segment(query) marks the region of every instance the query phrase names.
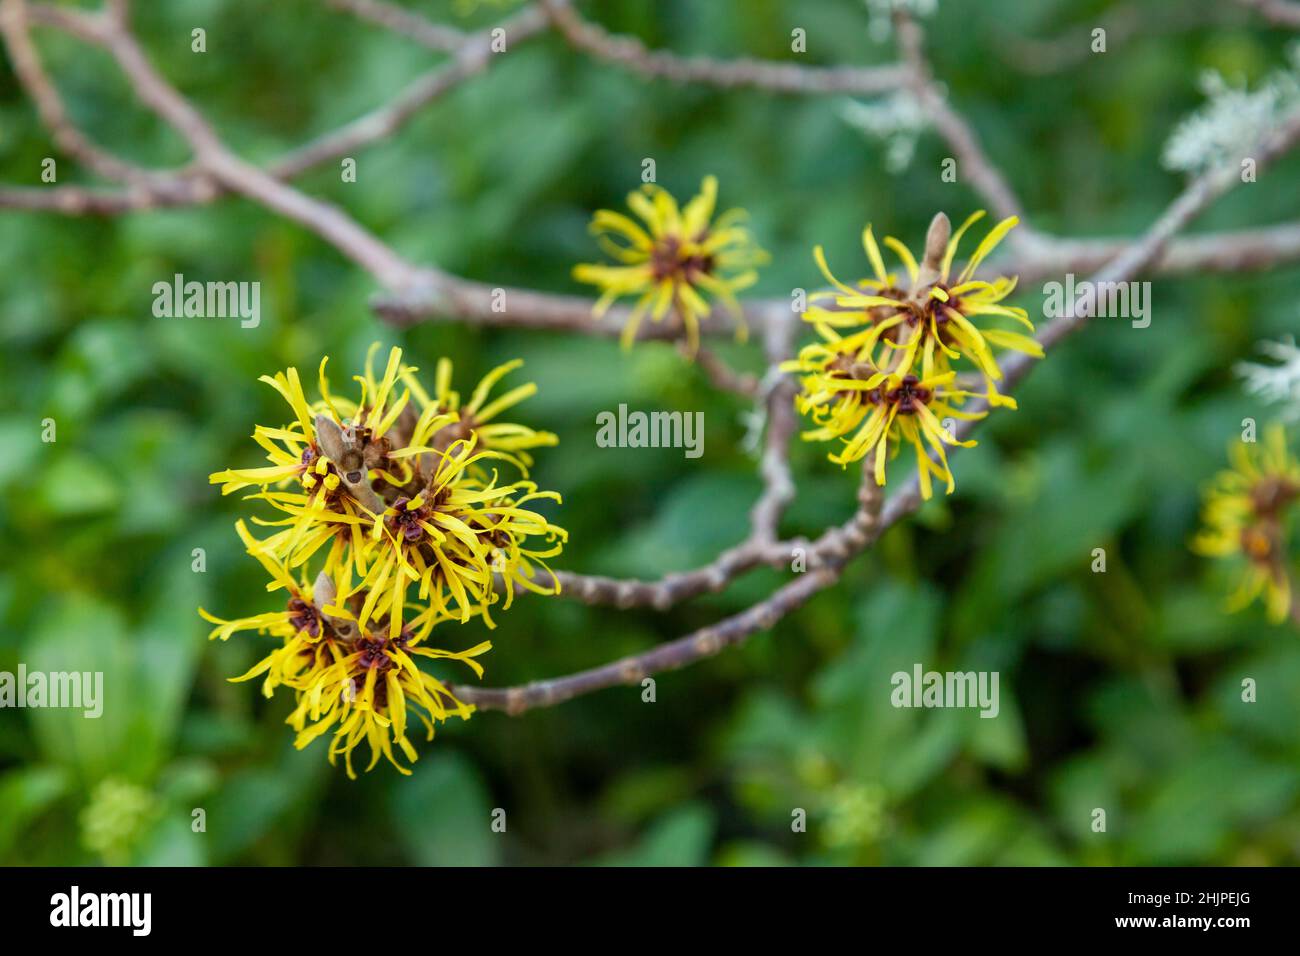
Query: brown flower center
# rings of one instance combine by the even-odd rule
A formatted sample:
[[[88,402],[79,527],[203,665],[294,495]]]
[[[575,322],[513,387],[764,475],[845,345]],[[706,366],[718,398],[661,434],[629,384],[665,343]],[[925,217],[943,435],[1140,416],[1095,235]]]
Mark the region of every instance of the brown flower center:
[[[654,280],[658,282],[671,278],[676,278],[688,284],[694,284],[700,275],[711,275],[716,267],[716,258],[712,255],[682,255],[683,244],[677,236],[666,236],[657,243],[651,251],[650,264]],[[707,239],[708,233],[705,229],[696,237],[695,242],[699,243]]]
[[[897,413],[905,415],[916,413],[919,406],[928,404],[933,394],[931,390],[920,385],[920,381],[917,376],[909,374],[905,376],[898,386],[884,393],[883,399],[888,402],[897,405]]]
[[[403,496],[396,499],[392,505],[396,512],[385,519],[388,527],[395,537],[400,537],[407,543],[413,545],[418,544],[427,534],[421,523],[428,520],[433,510],[428,502],[413,510],[406,508],[411,499]]]
[[[1286,478],[1279,476],[1268,476],[1255,483],[1249,492],[1254,512],[1259,516],[1265,518],[1273,518],[1300,494],[1300,488]]]
[[[1271,528],[1260,525],[1251,525],[1242,529],[1240,537],[1242,550],[1244,554],[1254,562],[1262,564],[1272,564],[1275,551],[1276,535]]]
[[[320,638],[322,629],[322,617],[314,606],[299,597],[295,596],[290,598],[287,608],[289,616],[289,623],[295,627],[295,633],[305,631],[313,638]]]

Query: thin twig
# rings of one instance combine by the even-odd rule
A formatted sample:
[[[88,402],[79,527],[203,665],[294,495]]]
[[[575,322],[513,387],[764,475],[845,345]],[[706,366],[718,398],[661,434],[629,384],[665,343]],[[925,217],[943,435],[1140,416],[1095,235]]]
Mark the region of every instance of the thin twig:
[[[927,112],[930,122],[955,151],[958,164],[959,175],[969,181],[973,188],[983,196],[997,215],[1002,218],[1016,216],[1025,219],[1023,206],[1003,176],[985,154],[974,131],[948,103],[946,96],[935,81],[925,55],[922,29],[913,18],[900,11],[895,17],[899,46],[908,67],[910,89]],[[1014,241],[1028,245],[1034,236],[1026,224],[1011,234]]]
[[[1211,26],[1239,25],[1242,21],[1242,11],[1224,7],[1216,2],[1208,6],[1187,3],[1158,5],[1135,3],[1108,11],[1088,25],[1067,30],[1059,36],[1044,39],[1009,37],[1002,47],[1002,56],[1022,71],[1041,76],[1060,73],[1073,69],[1093,55],[1093,32],[1098,29],[1105,30],[1106,50],[1111,53],[1131,40],[1159,37]]]
[[[745,58],[726,60],[703,57],[684,57],[662,51],[653,51],[634,38],[612,34],[581,18],[573,9],[569,0],[541,0],[542,6],[570,45],[597,58],[647,77],[682,83],[703,84],[726,88],[747,88],[800,95],[838,93],[870,95],[901,87],[906,72],[897,65],[866,67],[820,67]]]
[[[463,45],[466,36],[463,32],[454,28],[434,23],[411,11],[383,0],[324,0],[328,5],[400,35],[405,36],[433,50],[450,53],[455,52]]]
[[[251,199],[315,231],[390,288],[401,289],[434,281],[434,273],[413,265],[332,204],[308,196],[279,181],[263,169],[238,157],[223,143],[207,120],[155,70],[126,26],[112,18],[63,11],[67,28],[85,41],[101,46],[112,55],[140,100],[181,135],[194,152],[196,164],[227,189]]]
[[[30,35],[31,20],[26,0],[1,0],[0,5],[0,27],[13,69],[24,89],[32,100],[44,125],[49,129],[56,145],[65,153],[95,173],[110,180],[148,185],[165,174],[119,158],[92,141],[72,120],[56,87],[47,74]]]
[[[738,372],[716,353],[709,349],[701,347],[692,355],[689,345],[684,342],[678,342],[678,349],[686,359],[693,358],[698,368],[703,372],[715,389],[735,394],[747,398],[753,398],[759,393],[760,385],[757,377],[749,373]]]
[[[800,324],[800,317],[791,310],[780,320],[770,321],[764,335],[764,350],[769,366],[764,380],[766,384],[764,445],[760,458],[760,475],[763,481],[763,491],[750,511],[751,539],[756,546],[770,549],[778,541],[780,521],[786,509],[796,496],[796,489],[789,461],[790,446],[798,426],[794,403],[797,385],[794,379],[780,369],[781,363],[793,356],[796,327]]]
[[[864,461],[859,507],[848,522],[828,533],[823,551],[839,550],[839,554],[813,566],[757,604],[723,620],[640,654],[559,678],[504,688],[484,688],[458,684],[451,689],[458,697],[482,710],[499,710],[513,716],[534,708],[550,706],[608,687],[638,683],[654,673],[679,669],[739,644],[757,632],[767,630],[819,592],[838,582],[846,562],[856,553],[873,543],[888,524],[880,511],[881,499]]]
[[[1144,272],[1151,275],[1175,275],[1191,273],[1232,273],[1265,269],[1300,261],[1300,221],[1250,229],[1215,232],[1182,237],[1170,243]],[[1119,254],[1132,240],[1115,238],[1075,239],[1040,235],[1030,254],[1012,257],[1009,266],[1026,283],[1070,272],[1081,273],[1093,271]]]
[[[647,606],[660,610],[705,593],[721,591],[740,575],[761,566],[789,567],[795,548],[807,543],[779,541],[779,522],[796,491],[789,464],[789,446],[798,424],[794,408],[795,381],[779,370],[779,364],[791,355],[797,317],[787,306],[784,317],[773,315],[765,328],[764,347],[769,366],[764,393],[765,438],[759,466],[763,489],[750,511],[750,531],[746,538],[701,567],[669,574],[657,580],[623,579],[558,571],[562,595],[589,603],[624,608]]]
[[[422,109],[466,80],[484,71],[503,54],[492,53],[493,32],[501,30],[507,53],[519,44],[541,33],[547,27],[547,20],[536,7],[529,6],[491,28],[463,36],[450,61],[419,76],[387,103],[331,132],[285,155],[269,168],[277,178],[293,178],[309,168],[349,154],[359,148],[391,135]]]
[[[491,53],[492,30],[502,30],[507,50],[545,30],[548,22],[536,7],[528,7],[489,30],[465,35],[452,60],[417,77],[387,103],[284,154],[266,168],[277,179],[290,180],[318,166],[353,153],[396,132],[425,107],[497,61]],[[131,188],[117,189],[63,186],[42,190],[0,186],[0,208],[42,209],[70,215],[114,215],[157,208],[206,204],[228,192],[225,186],[214,181],[203,169],[188,169],[170,172],[141,170],[106,152],[101,162],[86,161],[85,154],[76,151],[77,158],[104,177],[131,182]],[[52,27],[95,43],[100,35],[80,13],[37,3],[31,7],[31,23]]]

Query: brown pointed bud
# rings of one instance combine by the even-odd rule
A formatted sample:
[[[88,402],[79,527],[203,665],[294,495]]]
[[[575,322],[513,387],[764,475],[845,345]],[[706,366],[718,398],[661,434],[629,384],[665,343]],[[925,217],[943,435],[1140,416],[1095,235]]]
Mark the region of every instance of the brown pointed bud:
[[[341,460],[345,451],[343,436],[341,427],[330,417],[319,413],[314,420],[317,443],[326,456],[335,461]]]
[[[921,288],[938,280],[944,256],[951,237],[951,222],[944,212],[939,212],[934,216],[928,229],[918,283]]]
[[[335,463],[344,486],[353,497],[374,514],[380,514],[385,508],[384,502],[373,490],[366,476],[366,471],[360,456],[352,451],[353,445],[351,429],[346,432],[329,416],[317,415],[314,420],[317,442],[325,456]]]
[[[315,579],[313,586],[313,603],[317,610],[330,626],[339,638],[345,641],[352,641],[357,635],[357,630],[355,625],[352,621],[342,618],[333,617],[325,613],[324,608],[335,604],[337,596],[337,590],[334,581],[323,569]]]

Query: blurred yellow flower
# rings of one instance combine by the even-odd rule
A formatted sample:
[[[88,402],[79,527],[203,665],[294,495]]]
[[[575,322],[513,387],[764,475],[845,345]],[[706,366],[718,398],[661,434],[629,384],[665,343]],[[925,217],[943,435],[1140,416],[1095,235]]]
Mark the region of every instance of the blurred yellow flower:
[[[1193,551],[1210,557],[1238,557],[1245,560],[1244,580],[1228,602],[1229,610],[1240,610],[1262,595],[1270,621],[1281,622],[1291,610],[1293,598],[1288,560],[1289,507],[1300,497],[1300,467],[1288,449],[1283,428],[1279,424],[1267,430],[1263,443],[1236,442],[1229,450],[1232,468],[1219,473],[1204,494],[1202,528],[1192,541]]]
[[[597,286],[603,291],[593,310],[600,318],[617,298],[630,295],[639,297],[621,334],[623,347],[629,348],[647,311],[656,323],[672,312],[684,325],[690,354],[698,350],[700,321],[710,313],[709,297],[719,298],[735,316],[742,335],[746,332],[736,294],[757,281],[756,267],[767,263],[768,255],[756,246],[747,230],[737,224],[745,217],[742,210],[732,209],[714,220],[718,180],[710,175],[703,180],[701,192],[680,209],[672,194],[652,183],[628,195],[627,204],[645,225],[613,210],[597,210],[589,227],[602,247],[620,265],[580,264],[573,269],[574,279]]]
[[[442,357],[437,364],[434,379],[434,393],[429,395],[415,376],[416,368],[403,367],[401,377],[421,411],[420,422],[425,423],[440,450],[444,451],[451,442],[477,435],[479,449],[494,451],[516,464],[525,475],[532,464],[528,449],[556,445],[559,439],[551,432],[535,430],[524,425],[497,421],[498,415],[537,393],[537,384],[530,382],[518,385],[496,398],[489,400],[491,391],[507,374],[523,366],[523,361],[516,359],[495,367],[479,381],[467,402],[462,403],[460,394],[452,389],[452,362]],[[412,444],[422,443],[425,436],[422,431],[413,438]],[[431,429],[434,422],[438,424],[436,431]]]

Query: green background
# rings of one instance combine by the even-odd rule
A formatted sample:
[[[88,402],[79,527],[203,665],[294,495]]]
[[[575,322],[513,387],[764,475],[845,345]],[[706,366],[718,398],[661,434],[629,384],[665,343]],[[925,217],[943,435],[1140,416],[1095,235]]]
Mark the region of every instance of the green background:
[[[406,779],[384,765],[355,783],[327,765],[323,743],[293,751],[286,693],[266,702],[253,684],[230,684],[270,643],[253,634],[210,645],[196,605],[230,617],[267,609],[259,567],[243,553],[232,526],[241,504],[207,485],[209,471],[259,463],[251,426],[281,423],[288,410],[256,377],[292,364],[311,375],[324,352],[340,377],[357,369],[371,340],[400,345],[423,370],[450,355],[462,389],[496,363],[518,355],[542,391],[518,416],[562,438],[540,454],[535,478],[566,499],[553,513],[571,535],[562,568],[645,577],[694,566],[742,537],[758,481],[741,444],[745,403],[717,393],[667,345],[621,353],[613,340],[430,324],[398,332],[368,312],[374,281],[308,232],[240,199],[104,220],[2,212],[0,235],[0,668],[103,670],[108,704],[97,722],[60,710],[0,711],[0,861],[12,863],[1260,864],[1294,862],[1300,839],[1300,642],[1293,626],[1268,626],[1260,609],[1225,616],[1229,571],[1188,553],[1202,483],[1219,468],[1243,417],[1273,414],[1243,394],[1230,365],[1297,324],[1300,272],[1156,280],[1151,328],[1101,320],[1057,350],[955,463],[959,491],[894,529],[832,589],[739,649],[658,679],[656,704],[623,687],[515,718],[493,713],[445,727]],[[857,236],[866,220],[916,246],[936,209],[962,219],[980,200],[937,174],[949,147],[927,134],[903,174],[885,173],[882,147],[842,122],[842,100],[677,87],[584,59],[547,35],[439,101],[389,140],[358,153],[359,182],[343,185],[333,163],[301,179],[301,188],[337,203],[408,257],[486,281],[578,293],[568,269],[596,255],[585,225],[595,207],[618,207],[651,156],[662,184],[684,199],[708,172],[720,177],[722,206],[743,205],[772,260],[753,295],[780,296],[818,282],[809,250],[823,242],[832,263],[866,272]],[[1013,38],[1087,30],[1106,3],[945,0],[927,28],[935,67],[1042,229],[1075,236],[1138,234],[1182,186],[1156,159],[1173,124],[1200,103],[1195,77],[1206,67],[1256,80],[1281,62],[1285,36],[1249,19],[1135,39],[1045,77],[1021,71]],[[382,102],[439,56],[309,1],[137,3],[139,32],[155,61],[244,157],[263,161]],[[789,575],[764,570],[667,613],[588,608],[574,601],[526,597],[499,619],[485,683],[502,685],[566,673],[653,646],[753,603]],[[790,58],[790,30],[807,29],[809,63],[885,63],[893,52],[869,40],[860,2],[676,1],[599,4],[600,21],[676,52]],[[95,138],[145,164],[184,163],[184,146],[136,103],[106,57],[46,31],[39,41],[75,117]],[[1002,715],[892,709],[888,675],[919,661],[931,668],[1000,671]],[[674,450],[594,450],[595,414],[618,406],[705,411],[705,456],[690,461]],[[179,271],[188,279],[261,281],[263,321],[153,318],[151,285]],[[852,512],[855,478],[801,445],[793,456],[800,493],[783,530],[811,534]],[[5,64],[0,71],[0,180],[34,186],[50,142]],[[1197,228],[1241,228],[1297,214],[1295,158],[1217,204]],[[421,2],[432,17],[480,27],[499,13]],[[757,370],[757,349],[722,345],[735,364]],[[1041,315],[1041,289],[1025,288],[1015,301]],[[207,29],[208,53],[189,52],[192,27]],[[477,622],[449,638],[468,646],[484,636]],[[1239,701],[1244,677],[1258,681],[1258,703]],[[507,833],[488,829],[493,807],[507,810]],[[792,808],[807,810],[808,832],[791,832]],[[1107,573],[1089,571],[1095,547],[1107,549]],[[57,443],[39,440],[44,417],[57,420]],[[207,549],[207,573],[190,570],[194,547]],[[60,159],[59,182],[79,181],[74,162]],[[1107,833],[1090,830],[1095,807],[1107,809]],[[206,833],[191,832],[192,809],[206,811]]]

